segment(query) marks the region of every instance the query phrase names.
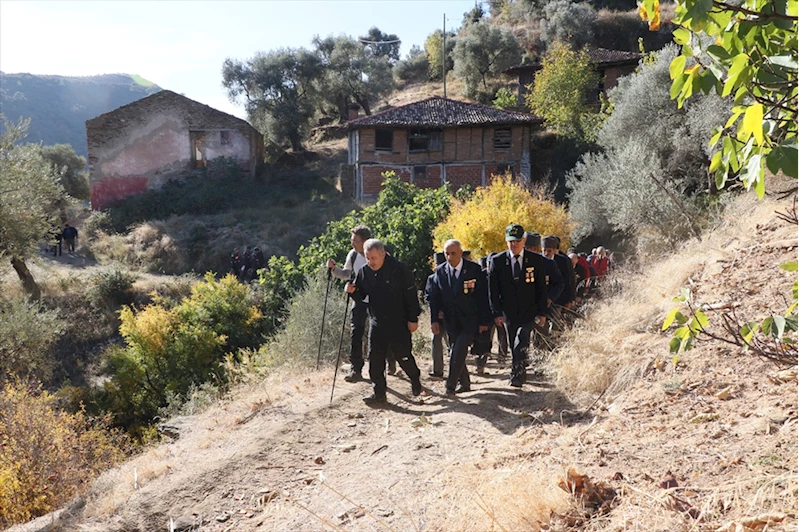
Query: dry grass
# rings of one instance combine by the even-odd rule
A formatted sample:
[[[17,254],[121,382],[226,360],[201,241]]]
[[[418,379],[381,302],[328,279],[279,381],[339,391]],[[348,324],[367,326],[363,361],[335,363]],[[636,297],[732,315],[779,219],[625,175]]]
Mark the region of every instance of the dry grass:
[[[725,215],[722,222],[701,241],[694,239],[685,242],[678,251],[670,255],[646,258],[637,272],[621,270],[616,276],[622,287],[618,296],[600,301],[588,313],[588,318],[566,333],[564,345],[551,358],[551,372],[558,387],[574,397],[599,394],[605,392],[612,396],[624,390],[643,374],[656,357],[668,352],[668,336],[659,333],[664,316],[674,305],[672,300],[688,282],[688,278],[720,259],[733,255],[740,248],[754,243],[754,227],[772,217],[778,204],[770,198],[760,202],[751,194],[739,198]]]

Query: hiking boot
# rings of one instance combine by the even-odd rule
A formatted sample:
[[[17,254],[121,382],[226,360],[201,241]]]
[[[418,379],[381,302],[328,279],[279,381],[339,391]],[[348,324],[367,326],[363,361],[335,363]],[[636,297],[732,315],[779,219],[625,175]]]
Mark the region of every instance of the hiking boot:
[[[377,394],[373,392],[373,393],[369,395],[364,397],[363,400],[367,405],[375,405],[384,404],[388,401],[385,394]]]
[[[524,382],[522,378],[520,377],[515,377],[510,379],[509,385],[516,388],[520,388],[522,387]]]
[[[422,386],[421,382],[419,378],[416,378],[416,379],[412,381],[412,394],[413,396],[417,396],[421,395],[422,391]]]
[[[470,392],[471,390],[470,386],[468,386],[458,385],[454,391],[454,393],[458,394],[463,393]]]
[[[428,371],[428,376],[432,379],[443,379],[444,376],[443,373],[438,373],[430,371],[429,373]]]
[[[392,360],[391,359],[388,363],[388,369],[387,371],[388,375],[395,375],[397,371],[397,366],[396,361]]]
[[[344,377],[344,381],[352,383],[357,382],[363,379],[362,375],[360,370],[350,369],[348,373]]]

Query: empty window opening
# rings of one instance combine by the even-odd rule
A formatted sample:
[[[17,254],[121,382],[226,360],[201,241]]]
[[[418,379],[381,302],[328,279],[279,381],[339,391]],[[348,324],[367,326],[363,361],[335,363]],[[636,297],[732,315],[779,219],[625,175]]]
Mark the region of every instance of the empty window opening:
[[[494,136],[493,141],[495,150],[509,150],[511,147],[511,128],[496,128],[494,131]]]
[[[223,145],[230,145],[231,141],[230,136],[230,131],[221,131],[220,134],[220,144]]]
[[[387,129],[377,129],[375,133],[375,149],[379,151],[393,151],[393,130]]]
[[[425,179],[427,176],[427,167],[425,166],[414,166],[414,180],[419,179]]]
[[[442,130],[425,130],[417,129],[409,131],[409,152],[440,151],[442,148]]]
[[[205,140],[206,132],[200,131],[192,131],[189,133],[190,137],[190,143],[192,151],[191,153],[192,159],[192,168],[204,168],[207,163],[206,159]]]

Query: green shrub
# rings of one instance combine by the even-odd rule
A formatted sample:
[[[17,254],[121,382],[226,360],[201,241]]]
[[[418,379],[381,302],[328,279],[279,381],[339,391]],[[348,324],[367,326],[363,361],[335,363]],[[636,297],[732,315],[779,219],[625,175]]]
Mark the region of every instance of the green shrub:
[[[235,353],[238,349],[257,347],[261,337],[262,315],[252,303],[249,288],[230,275],[217,281],[208,273],[203,281],[193,286],[191,296],[169,308],[159,300],[136,312],[129,307],[124,307],[120,313],[120,332],[124,340],[124,346],[113,346],[106,354],[107,370],[112,378],[104,384],[106,406],[116,417],[116,422],[136,432],[151,421],[161,409],[178,397],[185,399],[188,392],[192,387],[211,381],[223,385],[226,381],[224,366],[226,354]]]
[[[90,280],[92,284],[87,293],[88,298],[92,305],[98,308],[115,307],[132,304],[134,298],[133,285],[137,279],[137,276],[117,269],[111,271],[99,273],[93,276]]]
[[[91,239],[97,237],[100,232],[104,232],[108,233],[113,231],[113,222],[111,216],[108,211],[92,211],[83,223],[83,233],[86,238]]]
[[[418,45],[413,45],[406,59],[398,61],[393,68],[393,74],[399,80],[405,82],[417,82],[426,81],[429,77],[429,61],[425,53]]]
[[[298,250],[301,270],[309,276],[321,269],[324,262],[331,257],[342,262],[350,248],[350,229],[362,223],[370,228],[373,236],[382,240],[392,254],[411,268],[418,283],[423,283],[430,272],[430,258],[433,252],[432,230],[448,214],[451,197],[447,185],[434,189],[420,189],[396,178],[394,172],[386,172],[382,190],[376,203],[360,211],[353,211],[340,220],[329,223],[326,231]]]
[[[517,96],[510,89],[503,87],[498,90],[493,101],[493,106],[499,109],[511,109],[517,107],[518,103]]]
[[[54,362],[50,356],[51,347],[66,330],[66,323],[57,311],[46,309],[38,303],[29,302],[26,298],[0,299],[0,381],[8,375],[29,375],[46,380],[51,374]]]
[[[269,259],[267,267],[258,271],[260,289],[263,294],[263,301],[260,307],[265,319],[265,334],[271,334],[278,330],[288,314],[288,307],[294,294],[305,285],[305,275],[294,263],[285,257],[274,256]]]
[[[285,365],[301,367],[310,367],[315,365],[319,347],[327,279],[325,273],[318,270],[309,277],[307,285],[295,295],[291,302],[283,328],[266,344],[258,351],[258,366],[272,367]],[[344,313],[346,297],[339,282],[331,282],[323,331],[321,357],[326,365],[336,360],[343,325],[346,337],[342,349],[342,357],[348,356],[348,325],[349,315]]]

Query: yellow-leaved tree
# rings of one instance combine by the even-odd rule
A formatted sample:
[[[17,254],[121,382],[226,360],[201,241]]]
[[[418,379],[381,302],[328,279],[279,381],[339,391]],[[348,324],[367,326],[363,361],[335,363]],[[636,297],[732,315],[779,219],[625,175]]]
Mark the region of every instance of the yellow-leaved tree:
[[[471,250],[474,258],[487,256],[491,252],[500,252],[507,249],[504,231],[508,224],[515,223],[521,224],[526,231],[537,232],[543,236],[555,235],[561,238],[562,250],[568,248],[570,244],[569,236],[574,226],[569,214],[563,206],[556,204],[553,198],[542,187],[530,189],[513,180],[510,175],[494,178],[490,186],[478,188],[470,198],[461,202],[454,202],[451,206],[449,216],[433,230],[435,250],[441,250],[445,241],[453,237],[460,241],[464,249]]]

